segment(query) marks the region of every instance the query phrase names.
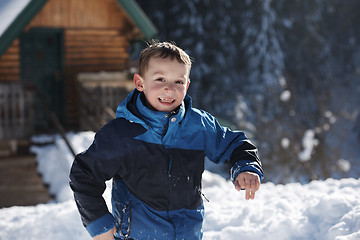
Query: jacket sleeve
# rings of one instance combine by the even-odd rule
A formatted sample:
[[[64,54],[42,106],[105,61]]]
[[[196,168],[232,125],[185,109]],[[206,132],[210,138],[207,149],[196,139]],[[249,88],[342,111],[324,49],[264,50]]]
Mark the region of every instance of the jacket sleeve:
[[[239,173],[247,171],[255,172],[259,175],[261,182],[263,179],[263,172],[261,162],[259,158],[256,146],[250,142],[250,141],[242,131],[232,131],[228,128],[221,126],[215,118],[209,114],[206,114],[202,122],[205,128],[205,154],[210,160],[216,163],[230,163],[231,167],[231,180],[234,182]]]
[[[76,156],[70,171],[70,186],[74,193],[74,196],[83,224],[86,228],[92,237],[106,232],[115,226],[115,222],[107,207],[106,203],[102,195],[106,188],[105,182],[110,179],[119,171],[120,165],[118,159],[119,157],[115,146],[119,143],[114,134],[113,135],[114,130],[111,124],[107,124],[95,136],[95,138],[91,146],[85,152],[81,153]]]

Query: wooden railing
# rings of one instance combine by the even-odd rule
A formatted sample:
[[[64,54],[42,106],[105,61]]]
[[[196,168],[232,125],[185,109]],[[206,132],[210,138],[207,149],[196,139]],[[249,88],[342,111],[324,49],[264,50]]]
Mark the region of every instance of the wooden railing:
[[[30,137],[35,131],[35,115],[34,98],[36,97],[40,102],[43,109],[49,117],[52,124],[58,131],[68,147],[71,153],[75,156],[75,153],[65,134],[64,126],[63,127],[53,111],[48,106],[43,97],[34,85],[30,83],[26,84],[18,83],[0,83],[0,140],[4,140],[25,139]]]
[[[32,90],[25,88],[22,84],[18,83],[0,83],[0,139],[15,139],[28,138],[33,134],[34,130],[34,93]]]
[[[115,117],[115,111],[120,102],[133,90],[133,83],[126,79],[120,79],[118,74],[114,73],[107,73],[104,77],[104,73],[94,73],[92,74],[83,74],[79,76],[77,82],[80,95],[80,126],[81,130],[88,130],[97,131],[106,123]]]

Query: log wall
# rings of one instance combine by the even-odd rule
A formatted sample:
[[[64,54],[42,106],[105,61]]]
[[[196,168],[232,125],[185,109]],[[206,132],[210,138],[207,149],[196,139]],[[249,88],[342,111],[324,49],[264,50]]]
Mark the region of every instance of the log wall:
[[[119,31],[110,29],[97,30],[85,29],[68,29],[65,33],[65,72],[67,100],[67,118],[69,126],[78,124],[80,109],[79,93],[75,82],[77,74],[82,72],[117,71],[122,71],[128,69],[129,59],[128,51],[129,47],[129,41],[126,36],[121,35]]]
[[[129,56],[128,52],[130,40],[142,38],[140,32],[115,0],[49,0],[36,16],[32,20],[25,29],[26,31],[34,27],[59,28],[64,29],[64,66],[66,110],[66,125],[77,127],[78,125],[80,103],[78,90],[75,83],[76,75],[82,72],[115,71],[122,71],[128,69],[129,65]],[[20,81],[20,65],[19,40],[17,39],[0,59],[0,82]]]
[[[30,23],[29,27],[37,26],[50,27],[75,28],[92,28],[96,29],[101,28],[111,28],[123,30],[125,32],[130,31],[134,26],[128,19],[125,13],[118,4],[116,0],[49,0],[38,14],[34,18]]]
[[[7,50],[0,58],[0,82],[5,82],[18,81],[20,77],[20,66],[19,45],[19,41],[15,40],[12,44]]]

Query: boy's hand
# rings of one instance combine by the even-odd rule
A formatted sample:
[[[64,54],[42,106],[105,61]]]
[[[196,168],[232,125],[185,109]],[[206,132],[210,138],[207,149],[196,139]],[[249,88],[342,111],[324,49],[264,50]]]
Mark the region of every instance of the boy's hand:
[[[109,230],[109,231],[102,234],[98,235],[93,238],[93,240],[114,240],[114,235],[116,231],[116,230],[115,226],[113,229]]]
[[[255,195],[255,192],[259,190],[260,184],[260,179],[258,175],[258,174],[251,172],[241,172],[237,177],[234,183],[235,185],[236,190],[241,191],[239,190],[245,189],[245,200],[254,199]]]

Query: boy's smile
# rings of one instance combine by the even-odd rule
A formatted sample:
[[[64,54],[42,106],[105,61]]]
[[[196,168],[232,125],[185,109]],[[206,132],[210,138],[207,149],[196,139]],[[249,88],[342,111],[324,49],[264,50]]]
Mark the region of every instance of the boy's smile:
[[[164,104],[168,104],[169,105],[173,104],[175,100],[174,99],[160,98],[159,97],[160,102],[162,102]]]
[[[150,106],[156,110],[169,112],[175,110],[182,102],[185,96],[190,83],[189,76],[189,67],[184,64],[177,61],[176,59],[156,57],[150,58],[148,66],[143,76],[136,74],[134,76],[134,81],[136,88],[140,91],[144,92],[146,99]]]

